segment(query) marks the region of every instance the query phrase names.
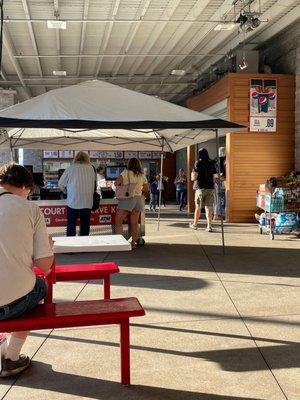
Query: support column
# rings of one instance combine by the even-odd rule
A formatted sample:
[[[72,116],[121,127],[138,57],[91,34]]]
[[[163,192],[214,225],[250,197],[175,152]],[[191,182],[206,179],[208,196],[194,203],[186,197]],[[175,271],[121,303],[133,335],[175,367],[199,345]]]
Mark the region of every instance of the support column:
[[[2,90],[1,88],[0,93],[0,110],[4,109],[15,104],[15,99],[16,91],[10,90]],[[8,162],[11,161],[11,151],[8,149],[1,149],[0,152],[0,165]]]
[[[196,151],[197,145],[187,146],[187,176],[188,180],[187,189],[187,197],[188,213],[193,213],[195,209],[193,183],[190,178],[193,167],[196,161]]]

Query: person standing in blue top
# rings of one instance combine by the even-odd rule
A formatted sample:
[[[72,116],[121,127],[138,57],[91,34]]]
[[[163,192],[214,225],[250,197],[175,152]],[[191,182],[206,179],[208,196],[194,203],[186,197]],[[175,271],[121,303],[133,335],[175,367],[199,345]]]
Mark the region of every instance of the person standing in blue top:
[[[179,168],[179,172],[175,179],[174,183],[176,188],[176,196],[177,202],[180,206],[179,210],[181,211],[184,209],[187,189],[187,178],[185,174],[184,169],[181,168],[180,170]]]
[[[157,202],[158,194],[158,183],[155,177],[153,177],[151,182],[150,185],[150,201],[149,205],[150,207],[150,211],[156,211]]]
[[[76,236],[76,226],[78,218],[80,219],[80,236],[88,236],[90,231],[90,216],[93,203],[93,195],[95,187],[97,184],[97,175],[95,170],[90,161],[89,155],[81,150],[75,157],[72,165],[65,170],[58,183],[58,185],[61,189],[63,191],[67,190],[67,236]]]

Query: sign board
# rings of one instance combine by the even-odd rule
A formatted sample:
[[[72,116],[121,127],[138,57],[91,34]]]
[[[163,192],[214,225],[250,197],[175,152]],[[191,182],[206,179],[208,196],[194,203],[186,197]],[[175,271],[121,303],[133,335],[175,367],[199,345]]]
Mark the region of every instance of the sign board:
[[[251,79],[250,84],[250,131],[257,132],[276,132],[277,112],[277,81],[273,79]]]
[[[58,150],[44,150],[43,153],[43,157],[46,158],[58,158],[59,154]]]
[[[161,154],[161,152],[152,152],[152,159],[160,159],[161,157],[162,152]],[[163,159],[164,157],[165,159],[165,153],[163,153]]]
[[[74,156],[74,151],[72,150],[63,150],[61,151],[60,149],[59,154],[59,158],[73,158]]]
[[[152,157],[152,153],[151,151],[149,152],[139,152],[139,159],[151,159]]]
[[[134,158],[138,158],[138,152],[136,151],[125,151],[124,154],[124,158],[127,159]]]
[[[47,227],[63,227],[67,225],[67,207],[64,205],[51,205],[47,206],[39,206],[44,216]],[[103,204],[105,205],[100,205],[99,210],[91,212],[91,225],[111,225],[115,224],[115,217],[117,209],[117,204]],[[126,219],[123,224],[127,223]]]
[[[91,158],[106,159],[122,159],[123,157],[123,151],[90,151],[90,156]]]

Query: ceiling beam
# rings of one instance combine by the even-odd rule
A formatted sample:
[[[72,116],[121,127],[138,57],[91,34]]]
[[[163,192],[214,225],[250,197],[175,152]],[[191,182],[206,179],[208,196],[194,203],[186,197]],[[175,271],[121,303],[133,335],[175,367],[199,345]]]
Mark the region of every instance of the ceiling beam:
[[[103,57],[100,56],[106,52],[106,51],[113,27],[114,20],[116,15],[117,15],[119,7],[121,0],[115,0],[114,5],[111,11],[111,15],[112,21],[108,23],[105,27],[104,38],[101,42],[101,45],[99,51],[99,58],[96,64],[95,73],[95,77],[97,78],[101,69],[101,66],[103,61]]]
[[[44,76],[43,75],[41,64],[38,56],[38,50],[35,35],[33,29],[32,23],[31,22],[27,22],[28,29],[35,55],[37,63],[40,76]],[[22,0],[22,3],[25,15],[27,19],[30,19],[30,14],[28,6],[27,0]]]
[[[24,89],[24,97],[27,99],[31,98],[31,95],[29,91],[23,78],[23,73],[20,66],[18,61],[14,56],[14,51],[13,47],[8,30],[7,29],[7,28],[5,24],[3,27],[3,44],[6,49],[9,58],[17,74],[19,80]]]
[[[181,24],[176,30],[173,34],[171,38],[165,45],[161,50],[161,51],[166,53],[170,52],[177,47],[179,43],[180,43],[191,28],[191,24]],[[210,3],[210,0],[198,0],[193,7],[189,12],[186,19],[192,19],[196,20]],[[147,77],[151,75],[155,70],[164,60],[157,58],[148,67],[146,74]]]
[[[81,32],[80,44],[79,51],[79,55],[82,55],[84,45],[86,30],[87,23],[86,22],[88,16],[89,6],[89,1],[91,0],[85,0],[84,3],[83,18],[84,22],[82,23]],[[77,76],[81,75],[80,74],[82,61],[82,57],[80,57],[78,61],[77,68]]]
[[[101,57],[108,58],[143,57],[147,58],[148,57],[189,57],[210,56],[214,56],[218,55],[223,56],[227,54],[221,52],[217,53],[208,53],[202,52],[204,53],[177,53],[179,54],[173,53],[168,54],[166,53],[136,54],[102,54]],[[54,54],[45,55],[25,54],[27,55],[20,54],[22,55],[15,55],[15,58],[19,59],[28,58],[98,58],[100,54],[66,54],[52,55]]]
[[[173,82],[167,82],[163,83],[156,81],[158,82],[147,83],[123,82],[118,83],[114,83],[120,85],[132,86],[136,85],[145,86],[168,86],[189,85],[196,86],[196,83],[194,81],[180,82],[181,83]],[[26,85],[30,87],[33,86],[61,86],[59,85],[66,86],[70,86],[70,83],[64,83],[58,82],[54,83],[49,79],[48,83],[44,81],[40,83],[35,83],[34,80],[30,79],[26,79]],[[8,80],[6,81],[0,81],[0,86],[19,86],[21,85],[19,81],[15,80]],[[73,80],[76,81],[76,77],[73,78]]]
[[[125,54],[121,59],[116,60],[113,66],[112,71],[112,76],[116,76],[120,70],[122,66],[125,59],[126,53],[128,52],[136,35],[136,34],[140,27],[144,16],[147,11],[149,6],[151,2],[151,0],[146,0],[140,13],[139,14],[139,21],[132,25],[131,25],[123,44],[121,51],[121,53]]]
[[[192,39],[187,43],[181,46],[180,52],[188,53],[195,52],[195,48],[202,42],[204,41],[209,33],[213,31],[214,25],[202,25],[195,33]],[[220,7],[219,7],[211,17],[211,20],[220,19],[220,15],[226,15],[233,9],[232,0],[224,0]],[[163,69],[165,74],[169,73],[173,69],[185,69],[182,64],[186,57],[184,56],[178,59],[168,60],[168,63],[164,65]],[[182,26],[180,31],[176,30],[176,34],[172,39],[174,44],[175,43],[179,44],[190,27]],[[162,65],[163,61],[159,58],[150,68],[147,72],[145,76],[150,76],[159,65]],[[172,50],[174,47],[173,45],[170,49],[172,42],[171,40],[168,51]],[[206,53],[208,52],[202,51],[198,51],[201,53]],[[166,48],[163,49],[166,51]],[[217,32],[214,33],[217,34]]]
[[[56,38],[56,42],[57,54],[60,55],[61,51],[61,44],[60,33],[60,29],[55,29]],[[58,19],[59,19],[59,0],[53,0],[54,6],[54,17]],[[58,70],[62,70],[62,67],[61,58],[59,58],[58,66]]]
[[[158,23],[153,26],[151,34],[148,38],[145,44],[141,50],[140,53],[149,53],[151,49],[161,35],[163,31],[167,25],[167,21],[163,23]],[[171,0],[167,5],[165,8],[161,17],[162,19],[166,19],[166,17],[171,18],[174,13],[179,5],[181,1],[182,0]],[[138,70],[144,61],[144,59],[142,59],[137,62],[136,62],[130,73],[130,78],[135,75],[135,74]]]
[[[214,20],[208,19],[196,19],[198,20],[190,19],[171,19],[167,18],[151,19],[142,19],[138,18],[128,19],[121,18],[113,19],[112,18],[108,19],[90,19],[92,18],[86,19],[72,19],[66,18],[62,19],[68,23],[107,23],[111,22],[118,23],[134,24],[139,22],[143,24],[157,24],[161,23],[176,24],[180,23],[181,24],[212,24],[221,23],[225,21],[218,18]],[[49,19],[44,19],[32,18],[28,19],[22,18],[11,18],[7,17],[3,22],[8,24],[13,23],[22,23],[26,22],[41,23],[46,23]],[[234,22],[233,20],[226,22]]]

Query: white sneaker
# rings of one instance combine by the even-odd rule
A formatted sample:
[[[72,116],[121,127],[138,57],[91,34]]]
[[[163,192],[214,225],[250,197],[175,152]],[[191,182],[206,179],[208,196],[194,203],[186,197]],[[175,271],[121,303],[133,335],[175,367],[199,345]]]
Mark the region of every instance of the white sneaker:
[[[211,227],[207,227],[205,230],[208,232],[212,232],[213,231]]]

